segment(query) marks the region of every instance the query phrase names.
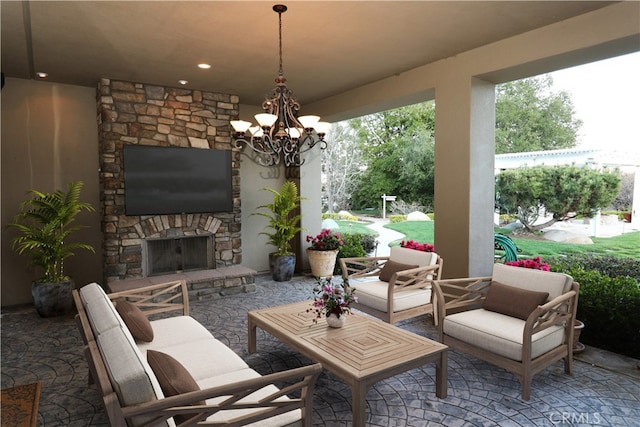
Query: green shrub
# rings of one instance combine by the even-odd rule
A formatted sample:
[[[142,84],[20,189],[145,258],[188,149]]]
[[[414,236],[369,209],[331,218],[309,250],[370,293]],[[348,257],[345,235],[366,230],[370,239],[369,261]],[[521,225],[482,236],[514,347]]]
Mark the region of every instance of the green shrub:
[[[572,269],[595,270],[611,278],[626,276],[633,278],[640,283],[640,262],[634,258],[628,257],[619,257],[608,255],[600,255],[596,256],[590,255],[580,255],[576,254],[569,257],[560,257],[547,260],[550,264],[554,264],[555,268],[551,271],[563,271]]]
[[[601,215],[617,215],[619,220],[621,221],[624,220],[624,214],[628,212],[626,211],[618,211],[612,210],[614,211],[601,211]]]
[[[363,238],[368,236],[358,233],[351,234],[341,234],[342,240],[344,244],[340,248],[337,256],[338,260],[342,258],[359,257],[364,257],[366,254],[365,250],[363,246]],[[341,269],[339,261],[337,261],[334,270],[334,274],[341,274]]]
[[[635,358],[640,358],[640,289],[639,282],[632,277],[621,275],[611,277],[592,268],[588,269],[579,266],[580,262],[587,264],[588,260],[578,260],[574,259],[551,265],[551,270],[563,272],[572,276],[580,285],[577,316],[586,325],[579,338],[582,343]],[[609,257],[592,257],[591,264],[599,264],[605,261],[596,259]]]
[[[363,234],[361,239],[361,243],[364,251],[366,255],[368,255],[372,253],[376,248],[376,237],[372,235],[367,235]]]
[[[395,223],[402,222],[407,220],[407,215],[391,215],[388,217],[391,223]]]
[[[329,219],[336,220],[340,219],[338,213],[322,213],[322,220]]]
[[[504,224],[508,224],[513,222],[517,220],[517,215],[513,214],[501,214],[499,215],[500,225]]]
[[[350,214],[342,214],[342,215],[338,213],[322,213],[322,220],[328,219],[337,220],[353,221],[356,222],[360,220],[357,216]]]
[[[577,318],[585,323],[585,328],[581,335],[581,341],[586,344],[635,358],[640,360],[640,289],[634,279],[627,277],[610,278],[594,270],[589,271],[581,270],[571,270],[570,274],[581,284],[577,314]]]

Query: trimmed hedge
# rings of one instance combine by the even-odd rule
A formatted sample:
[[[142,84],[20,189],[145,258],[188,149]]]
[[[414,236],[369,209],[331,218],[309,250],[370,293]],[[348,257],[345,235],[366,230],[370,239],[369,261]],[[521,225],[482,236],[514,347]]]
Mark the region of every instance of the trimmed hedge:
[[[635,260],[628,258],[602,257],[592,257],[582,256],[569,259],[555,260],[551,263],[551,270],[563,272],[572,276],[580,285],[577,316],[586,325],[580,336],[580,341],[589,345],[638,359],[640,359],[640,294],[639,263]]]
[[[402,222],[407,220],[407,215],[389,215],[388,218],[391,224],[392,223],[397,223]]]
[[[635,279],[640,282],[640,261],[629,257],[604,256],[572,255],[571,257],[555,258],[549,261],[559,266],[557,267],[563,270],[553,270],[556,271],[562,271],[568,269],[596,270],[609,277],[627,276]]]

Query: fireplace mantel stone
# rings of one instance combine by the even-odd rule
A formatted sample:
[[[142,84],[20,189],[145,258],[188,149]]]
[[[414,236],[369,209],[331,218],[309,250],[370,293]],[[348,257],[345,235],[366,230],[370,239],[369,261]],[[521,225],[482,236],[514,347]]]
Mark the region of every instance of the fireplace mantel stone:
[[[242,257],[241,234],[240,169],[239,152],[232,147],[229,121],[238,116],[239,100],[238,96],[178,88],[171,88],[139,83],[102,79],[98,85],[97,100],[99,140],[100,182],[105,283],[120,281],[143,279],[142,262],[142,239],[209,234],[213,235],[214,247],[212,265],[221,270],[241,266]],[[129,216],[125,214],[125,190],[123,163],[123,147],[128,144],[186,147],[232,151],[232,174],[233,208],[232,212],[144,216]]]

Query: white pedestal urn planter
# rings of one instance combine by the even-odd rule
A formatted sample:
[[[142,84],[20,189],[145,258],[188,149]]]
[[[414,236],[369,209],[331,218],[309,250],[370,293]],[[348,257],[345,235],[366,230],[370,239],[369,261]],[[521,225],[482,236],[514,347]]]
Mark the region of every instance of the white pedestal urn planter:
[[[333,276],[338,250],[319,251],[308,248],[307,253],[313,277],[329,277]]]
[[[330,327],[335,328],[340,328],[344,326],[346,322],[346,316],[344,313],[339,317],[335,314],[334,313],[330,313],[326,318],[327,323]]]
[[[585,349],[585,345],[579,342],[580,334],[585,325],[582,321],[576,319],[574,322],[574,326],[573,349],[573,353],[576,354],[582,353]]]

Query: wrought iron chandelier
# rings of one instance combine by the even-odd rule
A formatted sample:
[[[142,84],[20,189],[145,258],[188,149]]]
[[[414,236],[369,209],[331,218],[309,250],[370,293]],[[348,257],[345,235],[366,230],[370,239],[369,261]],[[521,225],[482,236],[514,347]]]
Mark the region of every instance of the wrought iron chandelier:
[[[294,96],[293,91],[286,86],[286,78],[284,78],[282,56],[282,14],[287,11],[286,5],[274,5],[273,10],[278,13],[279,25],[279,71],[278,76],[275,80],[276,86],[265,98],[261,108],[266,112],[254,115],[259,125],[253,127],[251,122],[239,120],[230,122],[235,133],[234,147],[241,148],[243,143],[258,153],[257,160],[262,166],[274,166],[283,162],[286,167],[299,167],[304,163],[301,154],[311,149],[319,143],[321,149],[326,149],[326,142],[324,138],[330,126],[329,123],[319,121],[320,117],[311,115],[297,117],[301,106]]]

